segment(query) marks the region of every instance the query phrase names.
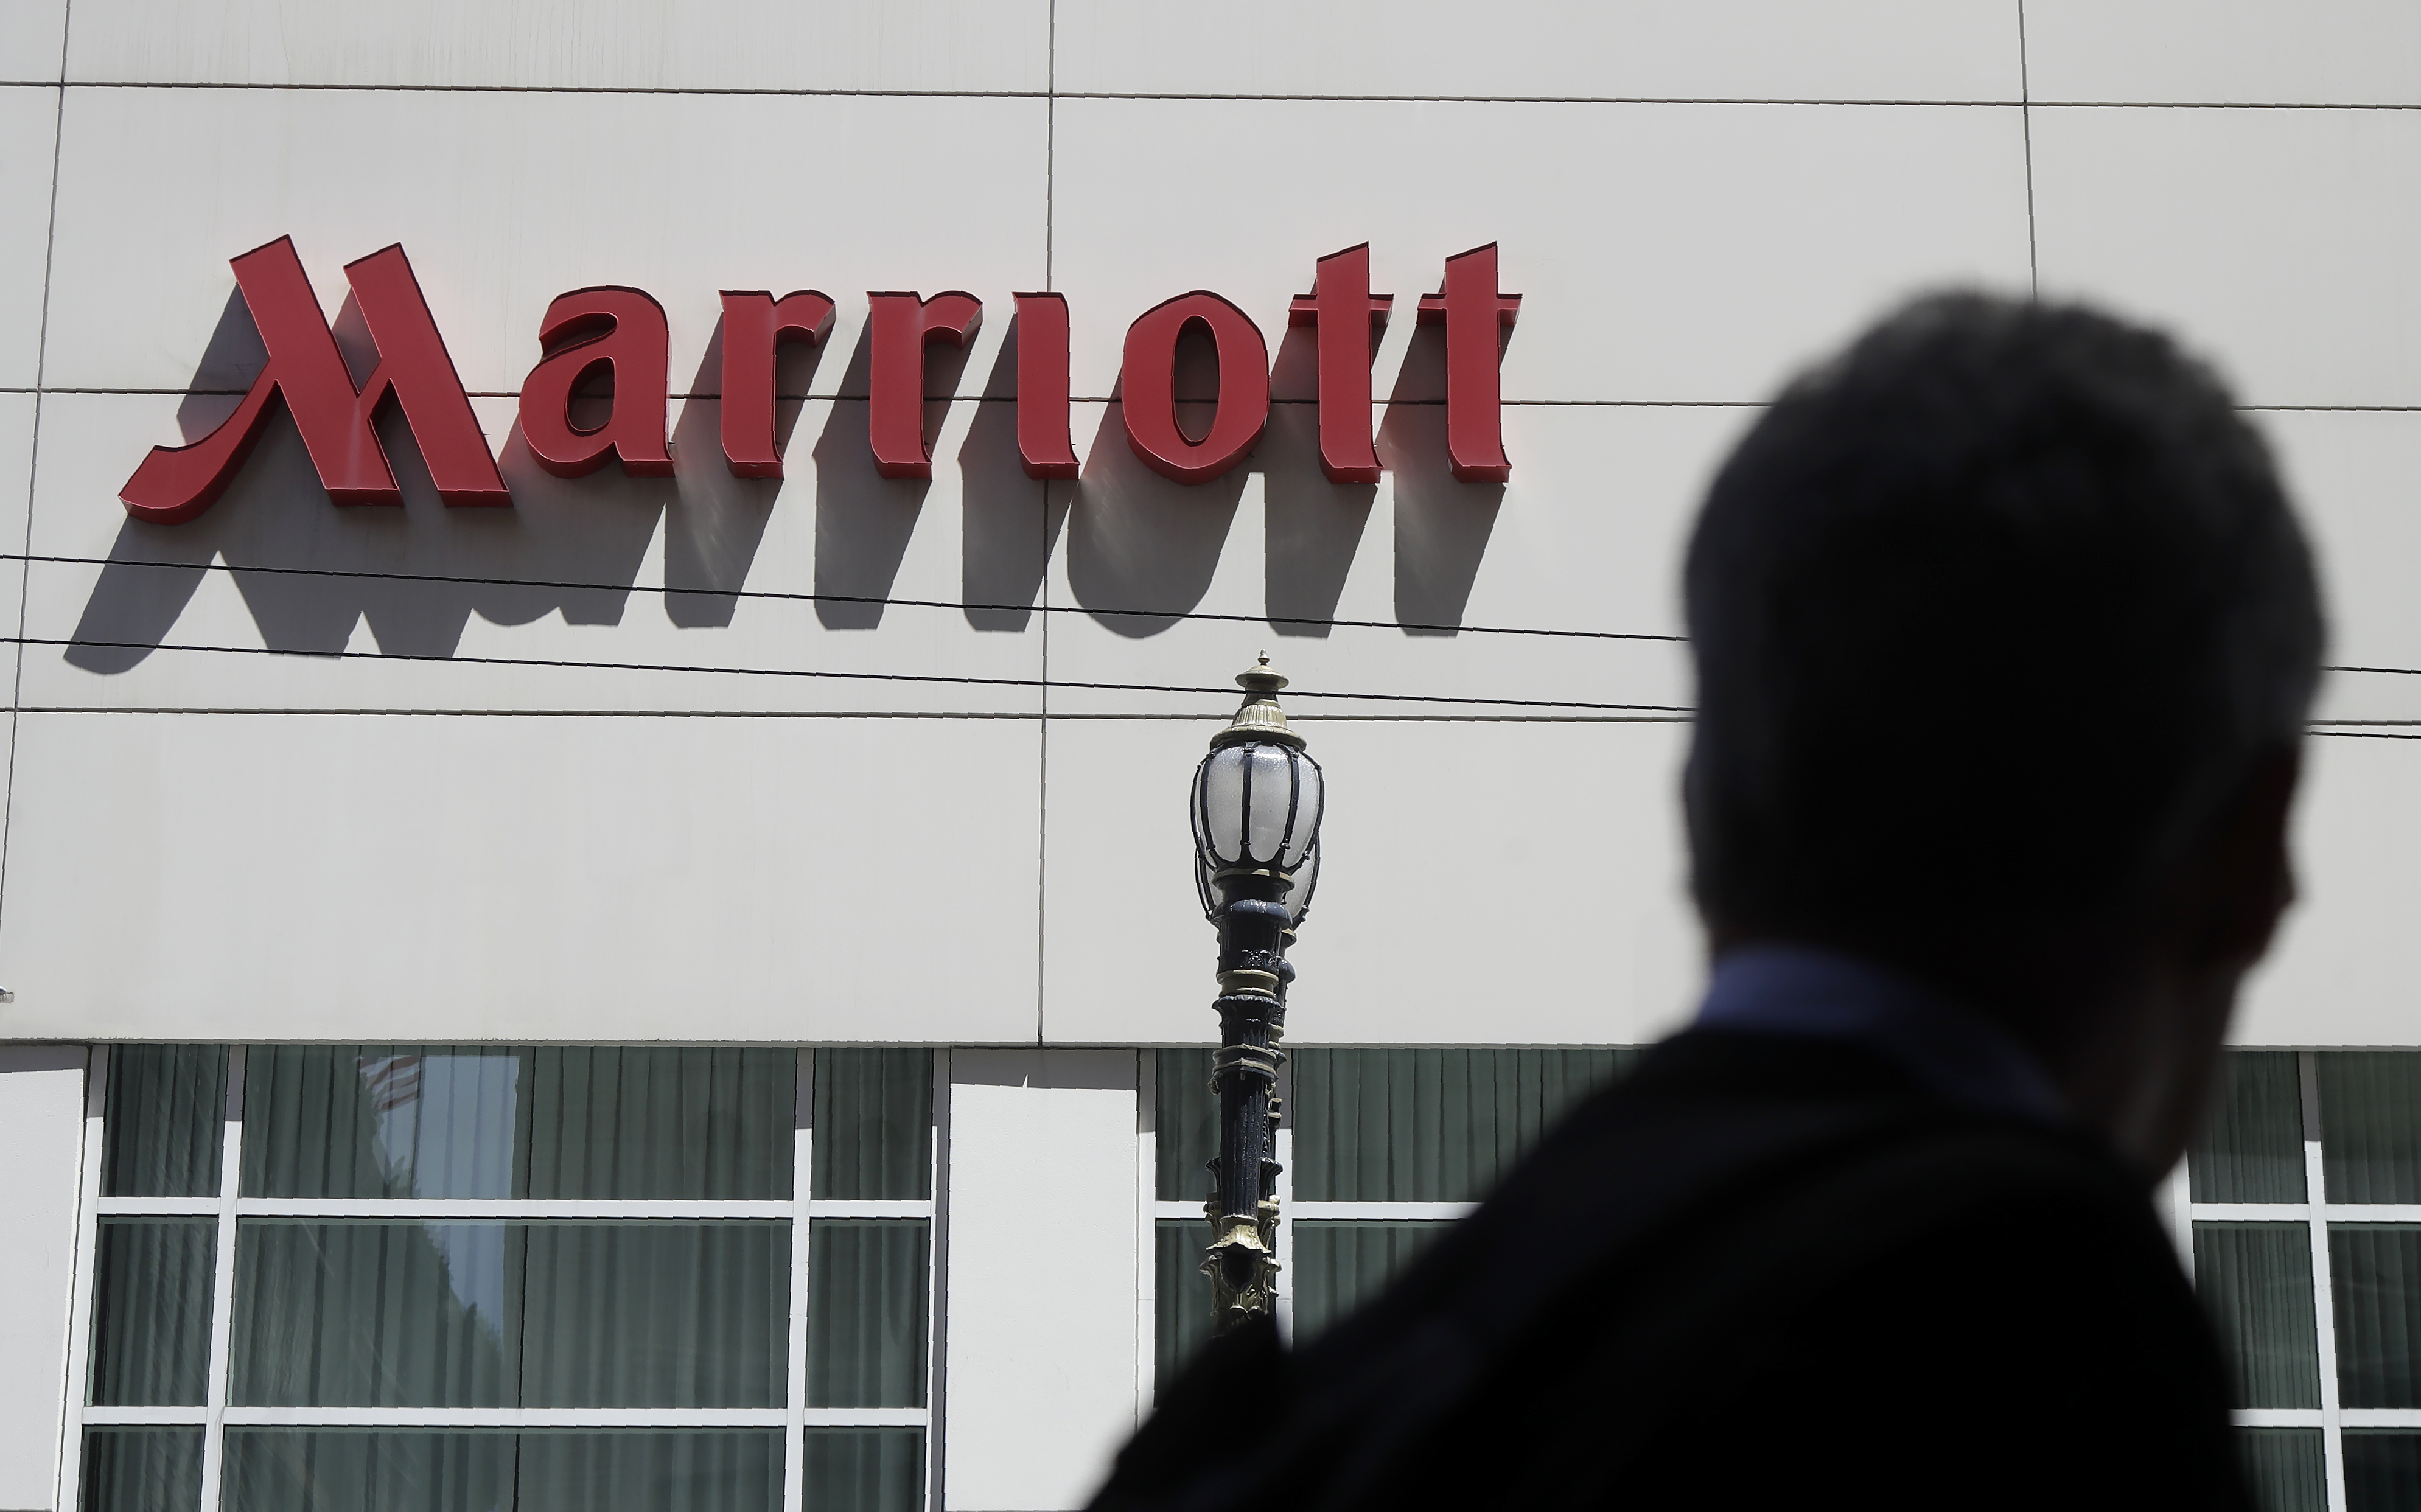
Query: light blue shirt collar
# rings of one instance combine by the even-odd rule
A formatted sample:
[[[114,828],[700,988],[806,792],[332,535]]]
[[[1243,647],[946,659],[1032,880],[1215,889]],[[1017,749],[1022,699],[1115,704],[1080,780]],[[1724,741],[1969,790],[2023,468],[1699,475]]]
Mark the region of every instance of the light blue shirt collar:
[[[1988,1017],[1945,998],[1900,974],[1845,954],[1799,945],[1760,944],[1731,951],[1718,959],[1695,1021],[1696,1028],[1856,1042],[1894,1061],[1936,1098],[1976,1112],[2055,1123],[2067,1120],[2066,1101],[2032,1052],[2010,1032]]]

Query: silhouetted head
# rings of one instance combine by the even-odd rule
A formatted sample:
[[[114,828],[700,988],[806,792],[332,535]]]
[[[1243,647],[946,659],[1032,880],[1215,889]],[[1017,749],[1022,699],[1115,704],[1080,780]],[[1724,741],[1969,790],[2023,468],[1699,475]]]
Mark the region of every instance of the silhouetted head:
[[[2214,376],[2161,335],[2078,307],[1954,294],[1913,303],[1791,384],[1757,423],[1717,475],[1688,550],[1686,608],[1698,676],[1696,725],[1685,787],[1697,899],[1719,943],[1774,937],[1846,946],[1903,963],[2020,1021],[2060,1011],[1992,984],[2038,977],[2049,958],[2107,961],[2175,922],[2177,881],[2269,769],[2293,788],[2293,756],[2316,685],[2324,629],[2310,555],[2264,446]],[[2282,848],[2276,896],[2241,965],[2258,954],[2286,896]]]

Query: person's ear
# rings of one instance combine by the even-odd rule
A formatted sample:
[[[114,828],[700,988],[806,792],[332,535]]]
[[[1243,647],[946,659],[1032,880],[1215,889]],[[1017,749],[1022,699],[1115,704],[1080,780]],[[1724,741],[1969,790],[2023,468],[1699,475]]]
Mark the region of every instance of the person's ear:
[[[2182,945],[2195,967],[2245,969],[2268,950],[2281,918],[2297,895],[2288,841],[2288,821],[2302,770],[2300,745],[2288,742],[2264,753],[2214,814],[2186,879]]]

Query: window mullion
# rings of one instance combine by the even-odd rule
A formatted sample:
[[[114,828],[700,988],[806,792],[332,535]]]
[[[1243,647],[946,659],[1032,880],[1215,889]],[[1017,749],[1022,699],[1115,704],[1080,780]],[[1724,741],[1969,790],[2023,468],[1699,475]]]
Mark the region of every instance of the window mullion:
[[[2325,1176],[2318,1105],[2317,1057],[2308,1051],[2298,1054],[2304,1129],[2304,1160],[2314,1285],[2315,1329],[2319,1377],[2323,1453],[2328,1503],[2331,1512],[2347,1512],[2331,1265],[2326,1210]]]
[[[64,1512],[73,1512],[80,1504],[80,1480],[84,1456],[82,1413],[87,1398],[98,1236],[97,1226],[105,1136],[106,1090],[111,1052],[106,1046],[96,1046],[89,1052],[79,1187],[72,1295],[62,1419],[57,1506]]]
[[[928,1267],[926,1396],[926,1426],[923,1440],[926,1471],[925,1504],[929,1512],[944,1512],[944,1445],[946,1294],[949,1207],[946,1197],[949,1175],[951,1051],[940,1046],[932,1052],[931,1136],[929,1170]]]
[[[809,1215],[813,1169],[812,1133],[814,1052],[803,1049],[797,1052],[794,1103],[794,1163],[790,1255],[791,1259],[786,1395],[783,1512],[802,1512],[804,1497],[804,1463],[810,1240]]]
[[[1136,1420],[1139,1426],[1151,1409],[1155,1394],[1157,1255],[1157,1224],[1160,1217],[1157,1195],[1157,1052],[1149,1050],[1137,1051],[1137,1173],[1139,1206],[1138,1247],[1136,1252],[1137,1297]]]
[[[219,1506],[224,1460],[225,1415],[227,1407],[238,1201],[242,1169],[242,1118],[246,1060],[245,1047],[236,1046],[228,1051],[212,1286],[206,1416],[201,1483],[201,1508],[207,1512]]]

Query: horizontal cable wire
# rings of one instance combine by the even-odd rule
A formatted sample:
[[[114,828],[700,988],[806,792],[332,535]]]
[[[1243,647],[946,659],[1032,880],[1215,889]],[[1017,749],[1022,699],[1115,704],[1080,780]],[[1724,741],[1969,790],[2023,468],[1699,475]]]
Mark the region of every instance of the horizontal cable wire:
[[[285,657],[324,662],[341,661],[500,666],[646,673],[677,673],[897,683],[1124,693],[1198,694],[1232,699],[1234,689],[1199,685],[1148,684],[948,675],[613,662],[390,652],[296,650],[289,648],[21,636],[0,638],[0,645]],[[1486,707],[1562,709],[1676,714],[1690,711],[1682,706],[1429,694],[1289,689],[1290,697]]]

